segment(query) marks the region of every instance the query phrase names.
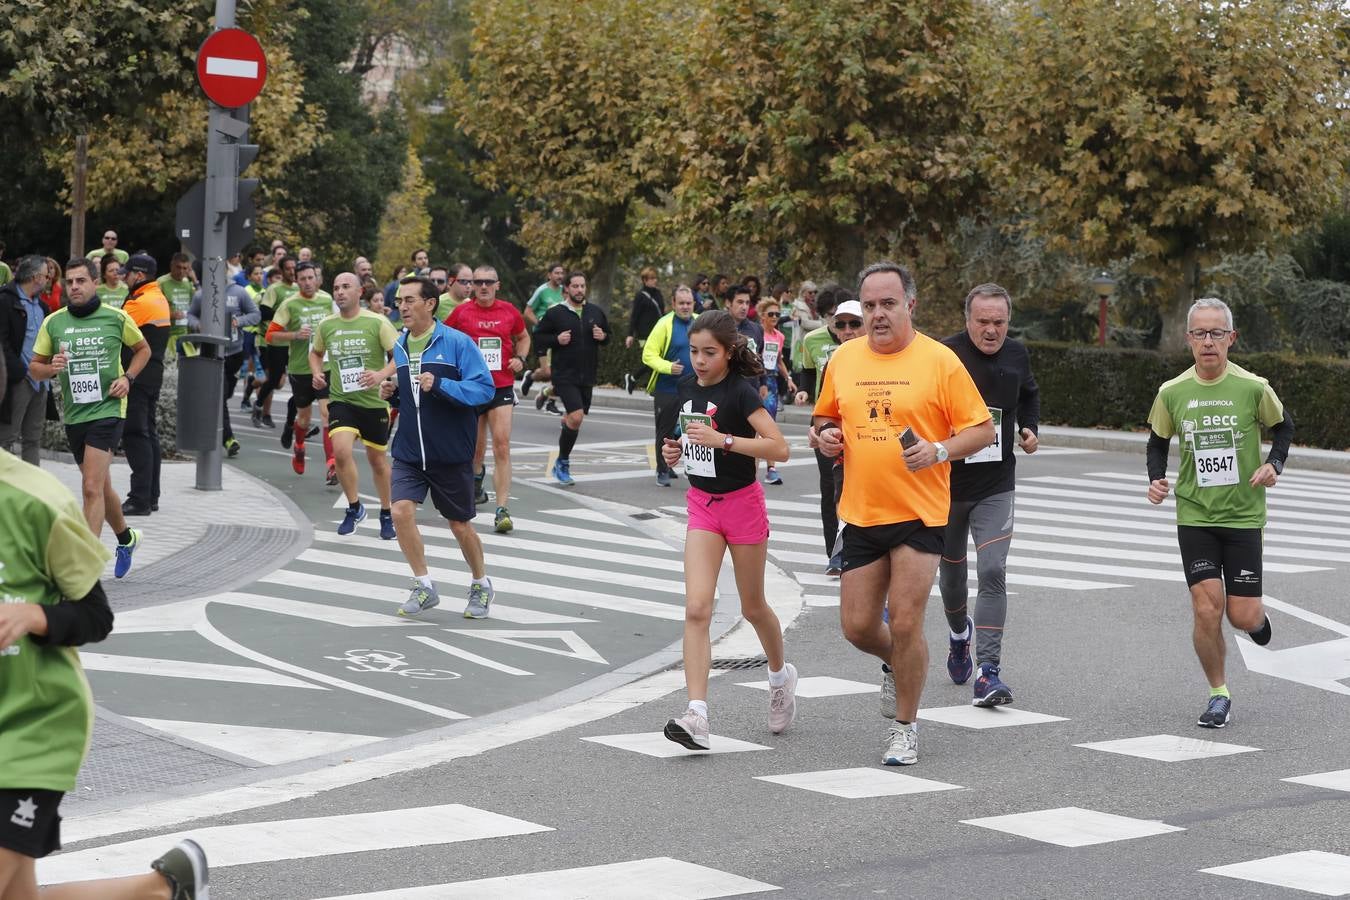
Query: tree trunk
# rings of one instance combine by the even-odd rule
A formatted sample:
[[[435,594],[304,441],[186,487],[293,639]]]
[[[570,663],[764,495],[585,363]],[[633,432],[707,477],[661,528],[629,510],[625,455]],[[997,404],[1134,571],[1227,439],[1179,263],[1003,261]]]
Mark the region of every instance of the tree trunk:
[[[69,260],[84,256],[88,149],[88,134],[78,134],[75,140],[75,153],[72,192],[72,201],[70,251]]]
[[[841,241],[837,258],[839,262],[839,284],[851,292],[855,291],[858,275],[867,264],[866,257],[866,241],[861,228],[850,229]]]
[[[588,279],[588,301],[597,304],[610,316],[614,306],[615,278],[620,259],[620,247],[628,219],[628,204],[623,204],[609,208],[599,224],[593,245],[603,248],[596,258],[595,269]]]
[[[1162,312],[1162,328],[1159,349],[1165,352],[1180,352],[1186,349],[1185,334],[1189,308],[1195,299],[1199,281],[1199,250],[1194,247],[1187,247],[1183,253],[1179,280],[1175,284],[1170,302],[1164,305]]]

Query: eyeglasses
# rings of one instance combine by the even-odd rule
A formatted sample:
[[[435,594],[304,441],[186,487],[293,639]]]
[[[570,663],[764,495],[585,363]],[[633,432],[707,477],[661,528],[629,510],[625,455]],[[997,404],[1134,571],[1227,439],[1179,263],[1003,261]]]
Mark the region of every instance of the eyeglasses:
[[[433,283],[438,285],[443,286],[447,284],[447,280],[442,278],[436,278],[432,279]]]
[[[765,318],[779,318],[781,314],[778,312],[764,312],[760,315]]]
[[[495,279],[473,279],[471,283],[476,286],[489,286],[497,283]]]
[[[862,328],[864,323],[858,319],[848,319],[846,320],[836,320],[834,324],[836,328],[845,329],[857,329]]]
[[[1190,330],[1187,332],[1190,337],[1197,341],[1204,341],[1207,337],[1215,341],[1221,341],[1234,331],[1216,328],[1214,329],[1200,329]]]

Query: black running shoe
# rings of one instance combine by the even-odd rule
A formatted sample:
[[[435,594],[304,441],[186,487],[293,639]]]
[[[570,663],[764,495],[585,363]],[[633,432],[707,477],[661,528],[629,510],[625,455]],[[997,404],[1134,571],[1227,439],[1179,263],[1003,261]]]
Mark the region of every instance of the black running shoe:
[[[294,432],[293,423],[287,423],[287,425],[281,432],[280,437],[280,441],[283,448],[289,450],[292,446],[294,438]]]
[[[1254,643],[1260,646],[1266,646],[1270,641],[1272,637],[1272,630],[1269,618],[1266,616],[1261,627],[1257,631],[1248,632],[1249,636]]]
[[[1197,722],[1198,727],[1219,729],[1224,727],[1232,721],[1231,707],[1231,698],[1223,696],[1212,696],[1209,701],[1206,710],[1202,713]]]
[[[521,397],[524,398],[528,397],[529,392],[533,383],[533,378],[534,370],[532,369],[524,372],[520,389]]]

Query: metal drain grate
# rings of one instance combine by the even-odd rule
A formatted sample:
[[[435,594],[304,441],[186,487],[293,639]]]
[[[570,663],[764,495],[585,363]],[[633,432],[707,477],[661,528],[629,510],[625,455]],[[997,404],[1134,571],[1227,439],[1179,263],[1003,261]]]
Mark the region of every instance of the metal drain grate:
[[[711,660],[711,670],[748,670],[767,666],[767,658],[761,655],[746,657],[716,658]],[[677,669],[683,669],[682,662],[673,667]]]

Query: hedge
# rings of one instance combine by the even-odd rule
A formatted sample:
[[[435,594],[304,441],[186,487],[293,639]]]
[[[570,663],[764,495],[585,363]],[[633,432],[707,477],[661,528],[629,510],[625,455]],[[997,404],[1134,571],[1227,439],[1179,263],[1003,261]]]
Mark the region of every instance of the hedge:
[[[1104,348],[1034,341],[1028,345],[1041,395],[1042,422],[1048,424],[1133,430],[1147,427],[1147,416],[1158,387],[1194,364],[1191,355],[1142,350]],[[1296,444],[1338,450],[1350,448],[1350,422],[1344,414],[1350,395],[1350,363],[1336,359],[1298,356],[1285,353],[1235,354],[1231,360],[1249,371],[1266,378],[1294,417]]]

